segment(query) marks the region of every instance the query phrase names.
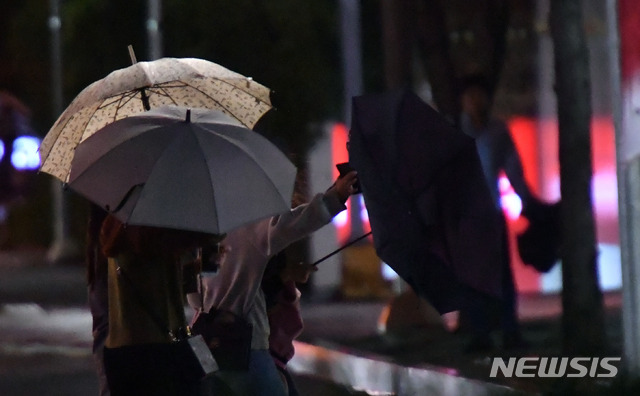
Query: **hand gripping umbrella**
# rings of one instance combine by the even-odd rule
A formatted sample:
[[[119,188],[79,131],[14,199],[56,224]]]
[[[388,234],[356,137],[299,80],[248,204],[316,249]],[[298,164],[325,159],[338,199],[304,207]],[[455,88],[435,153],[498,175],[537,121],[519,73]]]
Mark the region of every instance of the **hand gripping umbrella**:
[[[279,149],[262,136],[249,130],[219,111],[167,106],[114,122],[79,144],[72,162],[68,186],[113,214],[126,224],[151,226],[219,234],[253,221],[289,210],[296,172],[296,168]]]
[[[166,105],[172,105],[220,110],[249,128],[253,128],[256,122],[271,108],[269,89],[247,77],[227,69],[215,63],[195,58],[164,58],[153,61],[135,63],[131,66],[114,71],[102,79],[93,83],[80,92],[60,116],[43,140],[40,149],[42,163],[41,170],[56,177],[64,182],[68,181],[68,174],[75,147],[98,130],[110,123],[151,109]]]
[[[409,90],[354,97],[349,146],[350,163],[358,172],[373,233],[374,243],[378,256],[394,269],[418,294],[426,299],[441,313],[460,309],[460,291],[464,285],[496,296],[500,295],[501,225],[499,213],[495,207],[485,183],[473,140],[455,128],[443,117]]]

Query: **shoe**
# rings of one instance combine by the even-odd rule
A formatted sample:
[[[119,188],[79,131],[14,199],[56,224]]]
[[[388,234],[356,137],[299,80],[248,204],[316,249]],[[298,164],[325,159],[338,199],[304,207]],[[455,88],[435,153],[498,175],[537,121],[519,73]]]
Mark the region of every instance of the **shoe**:
[[[531,344],[526,340],[522,336],[519,332],[515,332],[511,333],[505,333],[503,336],[503,349],[507,350],[520,349],[526,349],[530,348]]]
[[[495,346],[491,338],[487,335],[479,336],[477,335],[472,337],[471,341],[468,343],[464,349],[464,353],[470,354],[473,353],[479,353],[488,352],[495,349]]]

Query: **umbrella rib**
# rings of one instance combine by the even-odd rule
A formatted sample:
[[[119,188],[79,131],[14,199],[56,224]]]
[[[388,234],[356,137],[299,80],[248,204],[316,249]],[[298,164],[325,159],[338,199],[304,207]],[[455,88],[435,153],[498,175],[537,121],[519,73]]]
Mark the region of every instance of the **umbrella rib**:
[[[126,94],[132,92],[130,91],[124,95],[115,95],[105,98],[102,102],[91,114],[90,119],[95,115],[97,111],[106,107],[114,103],[122,103],[122,96],[128,97],[127,103],[134,97],[135,97],[135,93],[127,96]],[[49,151],[45,157],[41,161],[43,165],[46,162],[50,155],[53,147],[59,136],[54,139],[54,140]],[[60,130],[63,130],[72,120],[76,118],[77,113],[73,113],[65,123]],[[108,103],[105,103],[108,99],[113,98],[117,98],[115,97],[120,96],[121,98]],[[113,121],[116,121],[117,111],[116,111],[113,118]],[[119,106],[118,104],[117,109],[121,108],[125,105]],[[84,126],[85,130],[89,122]]]
[[[138,92],[138,91],[133,90],[135,91],[129,91],[122,95],[120,95],[120,97],[118,101],[118,107],[117,105],[118,110],[122,108],[127,104],[133,100],[136,96]]]
[[[207,77],[228,85],[229,85],[234,88],[232,89],[238,90],[252,97],[257,101],[265,104],[269,106],[271,106],[271,104],[259,98],[252,93],[241,88],[222,79],[221,79],[214,77]],[[194,89],[199,90],[200,92],[200,90],[194,87]],[[208,96],[210,96],[205,93],[204,94]]]
[[[262,165],[256,160],[253,154],[250,154],[250,150],[242,150],[237,142],[224,135],[218,134],[218,136],[229,143],[233,147],[243,151],[248,154],[247,157],[251,159],[252,162],[256,165],[258,169],[263,169]],[[267,177],[267,179],[275,191],[280,191],[276,185],[273,181],[271,177]],[[206,155],[204,160],[208,163]],[[197,136],[196,134],[196,138],[198,138]]]
[[[151,90],[157,94],[161,94],[171,99],[174,104],[179,105],[173,99],[165,90],[165,88],[188,87],[200,93],[214,102],[230,116],[234,118],[244,125],[251,129],[253,127],[247,124],[219,101],[204,91],[186,82],[178,80],[173,80],[160,84],[156,84],[149,88]],[[271,108],[271,104],[259,98],[253,94],[242,89],[224,80],[213,77],[204,77],[206,78],[210,78],[230,86],[234,89],[242,92],[254,98],[258,102],[265,104]],[[171,84],[177,84],[175,85],[169,85]]]
[[[103,105],[99,106],[98,110],[99,109],[109,106],[115,103],[116,105],[116,111],[113,119],[115,122],[118,111],[122,108],[128,103],[136,97],[137,91],[133,90],[131,91],[127,91],[123,93],[111,96],[107,98],[103,101]],[[113,102],[106,103],[107,99],[111,98],[115,98]]]
[[[196,90],[213,99],[212,97],[201,90],[186,82],[179,80],[171,80],[173,81],[162,82],[164,83],[154,84],[151,88],[160,88],[167,87],[171,88],[188,86]],[[211,76],[203,76],[203,78],[211,79],[230,86],[234,88],[232,89],[238,90],[252,97],[257,101],[265,104],[271,107],[271,104],[261,99],[256,96],[251,92],[246,90],[223,79]],[[174,83],[180,83],[176,85],[168,85]]]
[[[59,135],[58,135],[53,142],[51,146],[51,148],[44,159],[41,159],[41,163],[44,164],[45,162],[49,157],[53,148],[59,137]],[[64,125],[60,130],[62,131],[72,120],[76,118],[77,112],[73,114],[72,114]],[[98,106],[92,113],[90,118],[88,119],[91,119],[95,114],[101,106]],[[89,122],[87,122],[84,127],[85,129]],[[84,130],[83,133],[84,135]],[[68,173],[67,176],[68,178]]]
[[[152,87],[147,90],[156,94],[168,98],[173,104],[177,106],[178,104],[168,92],[166,91],[164,86],[157,85]],[[178,87],[181,85],[177,85],[175,86],[168,86],[169,88]]]
[[[59,138],[61,133],[66,127],[69,123],[69,122],[75,118],[76,114],[77,113],[74,113],[68,118],[64,124],[59,127],[59,131],[57,137],[53,138],[50,146],[47,153],[44,157],[43,159],[41,156],[41,167],[43,166],[48,159],[53,149]],[[38,152],[41,152],[42,146],[42,142],[38,148]]]
[[[123,98],[128,98],[131,91],[127,91],[127,92],[117,94],[106,97],[102,102],[102,104],[97,108],[100,109],[105,108],[105,107],[122,102]],[[110,99],[114,99],[112,100],[110,102]],[[120,107],[122,106],[118,106],[118,108]]]
[[[222,105],[222,103],[217,100],[213,97],[202,90],[186,82],[175,80],[173,81],[167,82],[160,85],[154,87],[160,90],[168,97],[173,100],[170,95],[166,93],[165,88],[187,87],[191,88],[207,97],[217,104],[221,108],[228,111],[228,108]],[[255,97],[253,94],[247,93],[249,96]],[[168,85],[172,83],[180,83],[175,85]],[[235,118],[239,121],[241,120],[231,114]],[[225,81],[216,79],[217,80],[226,83]],[[256,100],[260,100],[257,97]]]
[[[219,81],[228,85],[230,85],[235,89],[236,89],[248,95],[252,96],[258,101],[266,104],[270,106],[271,106],[271,104],[267,102],[260,99],[251,93],[242,88],[232,84],[224,80],[214,77],[209,77],[211,78]],[[247,81],[253,81],[248,79],[247,79]],[[266,89],[270,91],[269,89],[265,87]]]
[[[137,139],[144,139],[144,136],[139,134],[130,137],[124,141],[122,141],[117,144],[111,149],[94,158],[93,162],[77,173],[74,178],[74,181],[76,181],[82,177],[88,172],[90,171],[92,166],[106,156],[111,154],[113,150],[118,148],[125,144]],[[144,185],[144,183],[137,183],[129,190],[116,206],[116,209],[110,209],[116,211],[120,209],[126,202],[128,198],[133,192],[133,187]],[[161,153],[153,162],[153,163],[149,165],[149,169],[153,169],[160,159],[162,155]],[[161,151],[165,152],[166,148]],[[175,140],[175,136],[172,140]]]
[[[209,167],[209,162],[207,157],[201,148],[200,150],[198,150],[203,159],[205,164],[206,164],[206,170],[209,177],[209,180],[213,180],[213,176]],[[214,190],[213,185],[212,183],[211,186],[212,193],[211,195],[214,202],[214,208],[217,203],[216,202],[215,188]],[[216,223],[217,221],[216,227],[219,231],[220,229],[220,223],[221,223],[219,215],[216,215]],[[197,133],[193,133],[195,131],[192,131],[193,137],[197,140],[196,141],[200,142],[200,139]]]
[[[85,132],[86,134],[86,127],[89,123],[90,121],[95,115],[98,111],[99,110],[107,106],[109,106],[104,104],[107,98],[103,100],[102,99],[102,104],[97,107],[93,111],[88,119],[89,120],[85,126],[85,130],[83,132],[83,136]],[[117,110],[123,107],[124,106],[117,106],[117,109],[113,116],[113,121],[116,121],[116,119],[118,112]],[[115,101],[110,103],[109,105],[112,103],[121,103],[121,101],[123,100],[119,99]],[[114,97],[116,96],[111,96]]]
[[[158,95],[164,96],[169,99],[174,105],[179,105],[167,91],[166,88],[187,87],[191,88],[205,96],[217,104],[222,109],[226,110],[228,114],[246,126],[250,127],[241,119],[219,101],[204,91],[186,82],[175,80],[157,84],[145,88],[148,90]],[[115,95],[105,98],[102,104],[98,107],[94,113],[98,110],[115,103],[118,110],[122,108],[128,103],[135,98],[138,91],[136,90],[132,90],[124,93]],[[252,97],[257,101],[271,107],[271,104],[257,97],[253,94],[244,90],[243,89],[224,80],[213,77],[205,77],[213,79],[227,85],[230,85],[233,89],[238,90]],[[106,103],[109,98],[117,98],[113,102]],[[115,122],[117,115],[117,110],[114,115],[113,119]]]
[[[244,125],[251,129],[253,127],[249,125],[248,125],[242,120],[238,117],[231,111],[225,106],[220,102],[214,98],[210,95],[198,88],[191,85],[187,83],[185,83],[185,85],[190,87],[204,95],[209,98],[217,104],[223,109],[226,110],[227,114],[231,116],[237,120]],[[252,96],[258,101],[261,101],[258,98],[244,91],[242,91]],[[231,84],[225,83],[232,86],[235,88],[236,87]],[[223,82],[225,81],[220,80],[219,81]]]

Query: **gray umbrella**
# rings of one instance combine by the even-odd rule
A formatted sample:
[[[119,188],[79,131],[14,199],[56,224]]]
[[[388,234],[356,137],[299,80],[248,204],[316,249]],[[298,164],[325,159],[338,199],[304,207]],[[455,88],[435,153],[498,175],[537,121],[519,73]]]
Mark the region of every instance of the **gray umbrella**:
[[[289,209],[296,171],[295,167],[279,149],[262,136],[246,128],[219,111],[168,106],[113,122],[78,145],[71,167],[68,186],[101,206],[127,224],[153,226],[213,233],[224,233],[236,227]]]

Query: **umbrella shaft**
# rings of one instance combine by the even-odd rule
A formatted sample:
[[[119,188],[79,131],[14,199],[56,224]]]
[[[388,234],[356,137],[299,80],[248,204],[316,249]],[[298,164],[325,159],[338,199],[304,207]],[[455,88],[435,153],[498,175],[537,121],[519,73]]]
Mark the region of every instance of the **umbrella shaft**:
[[[150,106],[149,99],[144,88],[141,88],[140,90],[141,94],[141,98],[145,111],[149,111],[150,110]]]
[[[331,253],[323,257],[312,264],[312,266],[314,266],[329,258],[338,253],[346,248],[367,237],[372,234],[372,231],[369,231],[369,232],[359,237],[352,241],[337,249]]]

